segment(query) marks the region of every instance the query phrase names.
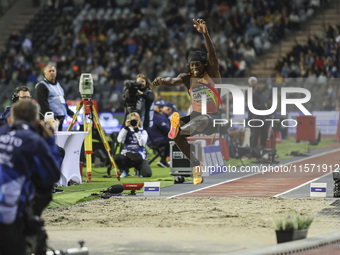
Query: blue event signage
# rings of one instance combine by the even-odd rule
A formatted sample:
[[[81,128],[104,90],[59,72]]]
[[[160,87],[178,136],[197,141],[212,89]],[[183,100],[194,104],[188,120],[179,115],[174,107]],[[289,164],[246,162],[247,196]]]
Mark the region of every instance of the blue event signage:
[[[312,187],[311,190],[311,192],[326,192],[326,188],[324,188]]]
[[[310,186],[310,196],[313,197],[326,197],[327,195],[327,183],[311,183]]]
[[[161,193],[160,186],[160,182],[144,182],[144,195],[145,197],[149,197],[160,196],[160,191]]]
[[[158,187],[146,187],[145,186],[144,191],[158,191],[161,189]]]

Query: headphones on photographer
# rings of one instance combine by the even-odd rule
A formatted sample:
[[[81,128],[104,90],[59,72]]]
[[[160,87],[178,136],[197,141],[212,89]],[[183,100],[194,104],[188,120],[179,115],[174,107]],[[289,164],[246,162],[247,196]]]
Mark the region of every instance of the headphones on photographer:
[[[19,100],[19,92],[22,91],[29,91],[29,90],[26,86],[23,86],[15,88],[13,95],[12,93],[11,99],[13,104]]]

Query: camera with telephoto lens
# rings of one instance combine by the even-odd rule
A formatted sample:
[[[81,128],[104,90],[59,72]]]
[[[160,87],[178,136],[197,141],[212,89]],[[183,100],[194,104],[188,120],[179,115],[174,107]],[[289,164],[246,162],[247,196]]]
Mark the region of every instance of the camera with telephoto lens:
[[[130,113],[136,111],[136,107],[138,99],[137,91],[139,90],[143,90],[143,83],[134,81],[135,80],[126,80],[124,83],[124,89],[123,93],[124,105],[126,108],[128,113]]]

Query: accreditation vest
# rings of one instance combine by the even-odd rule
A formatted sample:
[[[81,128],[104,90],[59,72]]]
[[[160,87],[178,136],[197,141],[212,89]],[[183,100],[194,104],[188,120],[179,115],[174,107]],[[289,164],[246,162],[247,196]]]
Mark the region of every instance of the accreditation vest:
[[[208,74],[206,72],[201,78],[197,78],[193,76],[191,76],[189,93],[191,97],[191,99],[193,111],[197,112],[201,112],[202,110],[202,95],[204,94],[206,95],[207,103],[207,113],[214,113],[218,112],[218,100],[217,96],[211,89],[211,88],[215,88],[215,84]]]
[[[41,83],[45,84],[49,92],[48,95],[48,99],[49,107],[52,111],[54,114],[54,116],[65,116],[67,115],[66,104],[64,96],[64,91],[58,81],[56,85],[52,85],[44,80],[39,83]]]

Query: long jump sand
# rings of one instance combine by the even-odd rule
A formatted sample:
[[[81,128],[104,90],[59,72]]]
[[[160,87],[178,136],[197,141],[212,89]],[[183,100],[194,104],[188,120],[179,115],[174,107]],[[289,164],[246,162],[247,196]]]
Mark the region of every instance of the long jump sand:
[[[271,198],[241,198],[237,197],[229,198],[148,198],[114,197],[106,200],[98,200],[62,209],[56,209],[46,210],[43,215],[47,227],[51,245],[56,248],[63,249],[77,246],[76,241],[82,239],[86,241],[86,245],[90,250],[90,254],[142,254],[179,254],[183,253],[206,254],[223,253],[239,250],[257,248],[276,244],[276,239],[272,217],[276,215],[285,214],[289,211],[313,214],[317,216],[308,233],[308,237],[339,230],[339,219],[322,216],[316,214],[322,209],[329,206],[331,200],[321,199],[293,199]]]

